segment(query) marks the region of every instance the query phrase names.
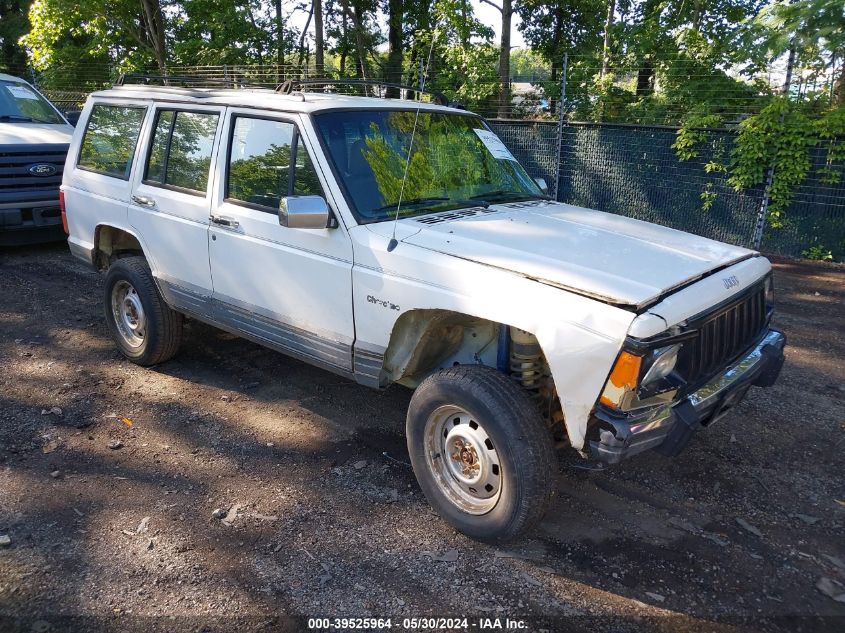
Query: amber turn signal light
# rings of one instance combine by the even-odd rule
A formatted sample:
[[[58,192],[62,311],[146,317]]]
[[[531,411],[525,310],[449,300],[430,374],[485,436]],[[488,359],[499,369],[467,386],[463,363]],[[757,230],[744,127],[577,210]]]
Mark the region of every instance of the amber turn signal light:
[[[624,394],[636,390],[641,368],[642,357],[623,351],[619,356],[615,364],[600,400],[604,404],[613,408],[617,408]]]

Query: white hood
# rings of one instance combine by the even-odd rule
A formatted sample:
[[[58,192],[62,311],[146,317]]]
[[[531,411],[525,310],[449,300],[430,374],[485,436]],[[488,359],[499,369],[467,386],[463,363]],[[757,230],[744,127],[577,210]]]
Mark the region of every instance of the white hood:
[[[653,302],[667,292],[692,281],[708,272],[754,255],[753,251],[638,220],[559,203],[529,203],[525,205],[496,205],[470,216],[429,224],[434,216],[402,220],[399,224],[421,229],[402,241],[420,247],[507,270],[617,305],[642,307]]]
[[[68,124],[45,124],[14,122],[0,122],[0,145],[47,144],[66,144],[70,143],[74,128]]]

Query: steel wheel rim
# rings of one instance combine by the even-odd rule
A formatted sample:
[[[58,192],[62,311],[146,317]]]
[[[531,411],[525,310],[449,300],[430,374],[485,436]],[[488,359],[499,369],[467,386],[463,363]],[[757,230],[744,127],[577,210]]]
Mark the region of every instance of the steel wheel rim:
[[[111,294],[111,307],[114,320],[119,334],[126,344],[134,348],[140,347],[144,342],[146,334],[147,320],[141,299],[134,287],[128,281],[120,280],[113,286]]]
[[[470,413],[457,406],[450,405],[440,407],[431,413],[426,422],[425,433],[425,443],[427,464],[441,492],[458,508],[470,514],[479,515],[489,512],[496,506],[501,495],[503,483],[502,468],[498,454],[492,441],[484,429]]]

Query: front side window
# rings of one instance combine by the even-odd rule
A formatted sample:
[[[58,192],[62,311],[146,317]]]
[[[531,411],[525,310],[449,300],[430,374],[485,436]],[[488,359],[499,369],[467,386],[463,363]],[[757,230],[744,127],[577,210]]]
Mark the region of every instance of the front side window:
[[[142,123],[147,109],[141,107],[95,104],[91,111],[81,146],[78,164],[81,168],[124,179],[128,179]]]
[[[401,195],[400,216],[406,216],[483,204],[546,197],[493,132],[477,116],[442,112],[420,111],[418,118],[413,110],[358,111],[318,112],[313,118],[353,209],[362,222],[381,221],[395,216]],[[413,146],[408,160],[412,136]]]
[[[230,149],[226,199],[257,206],[276,212],[282,197],[294,195],[323,195],[317,174],[309,155],[294,125],[288,122],[239,116],[234,119]]]
[[[22,82],[0,79],[0,122],[51,124],[61,124],[65,123],[52,105],[37,92],[27,84]]]
[[[151,144],[144,182],[156,185],[165,185],[200,193],[205,193],[207,189],[213,144],[217,128],[219,115],[215,113],[204,113],[180,111],[159,111]]]

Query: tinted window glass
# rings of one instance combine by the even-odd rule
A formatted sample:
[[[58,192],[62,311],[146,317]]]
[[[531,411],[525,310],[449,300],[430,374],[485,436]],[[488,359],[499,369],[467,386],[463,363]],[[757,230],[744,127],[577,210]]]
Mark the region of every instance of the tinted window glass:
[[[78,166],[95,171],[127,179],[131,170],[132,160],[145,112],[144,108],[98,104],[93,107],[87,125],[80,152]]]
[[[215,113],[173,112],[165,111],[159,113],[150,151],[145,180],[149,182],[169,185],[204,193],[207,189],[212,149],[219,116]]]
[[[0,116],[9,122],[63,124],[64,122],[55,110],[43,97],[27,84],[20,82],[0,79]]]
[[[543,194],[509,151],[481,119],[472,115],[440,112],[390,111],[358,111],[319,112],[313,118],[354,210],[363,221],[381,221],[393,218],[398,213],[405,216],[477,206],[480,202],[493,203],[543,198]]]
[[[164,170],[167,144],[170,129],[174,116],[174,111],[159,112],[159,114],[150,152],[150,155],[145,176],[145,180],[161,183],[164,183]]]
[[[296,150],[296,167],[294,184],[292,193],[295,195],[324,195],[316,171],[309,155],[302,142],[301,136],[298,136]]]
[[[311,160],[295,131],[293,124],[284,122],[243,117],[237,117],[235,121],[230,152],[227,191],[227,198],[268,207],[274,211],[278,208],[281,197],[292,195],[322,195],[322,190]],[[292,146],[296,142],[296,169],[291,168]]]

